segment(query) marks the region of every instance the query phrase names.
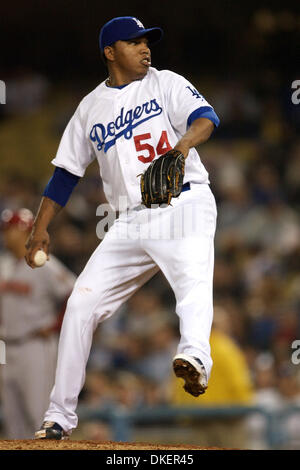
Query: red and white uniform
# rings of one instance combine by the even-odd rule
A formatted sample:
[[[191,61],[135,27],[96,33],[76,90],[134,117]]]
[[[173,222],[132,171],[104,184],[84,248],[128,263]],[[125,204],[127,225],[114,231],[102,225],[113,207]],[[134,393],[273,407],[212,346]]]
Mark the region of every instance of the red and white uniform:
[[[1,376],[2,380],[1,395],[2,409],[5,428],[5,437],[11,439],[26,439],[33,438],[35,430],[39,426],[49,403],[49,394],[53,386],[57,353],[58,339],[57,331],[53,330],[46,338],[41,335],[42,330],[53,328],[57,323],[60,308],[72,290],[76,277],[65,266],[52,255],[50,259],[42,269],[32,270],[26,263],[24,259],[18,260],[8,253],[0,256],[0,313],[1,337],[4,341],[6,346],[6,364],[1,366]]]

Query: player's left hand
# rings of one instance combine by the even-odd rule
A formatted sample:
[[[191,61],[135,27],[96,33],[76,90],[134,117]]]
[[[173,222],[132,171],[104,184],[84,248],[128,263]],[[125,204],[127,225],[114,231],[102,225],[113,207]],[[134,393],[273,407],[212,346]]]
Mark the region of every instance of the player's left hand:
[[[170,204],[172,197],[178,197],[182,190],[185,165],[185,159],[180,150],[172,149],[153,161],[141,176],[141,180],[140,184],[142,197],[142,204],[149,208],[153,205]]]

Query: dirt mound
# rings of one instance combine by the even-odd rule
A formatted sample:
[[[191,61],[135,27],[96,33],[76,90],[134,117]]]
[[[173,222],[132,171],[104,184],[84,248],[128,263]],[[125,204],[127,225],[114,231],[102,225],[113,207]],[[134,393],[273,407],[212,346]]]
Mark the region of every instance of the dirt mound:
[[[107,451],[114,450],[187,450],[218,450],[218,448],[213,447],[209,448],[199,447],[201,446],[185,445],[163,445],[144,443],[135,443],[113,442],[109,441],[105,442],[89,441],[64,440],[60,441],[50,440],[0,440],[0,450],[57,450],[103,450]]]

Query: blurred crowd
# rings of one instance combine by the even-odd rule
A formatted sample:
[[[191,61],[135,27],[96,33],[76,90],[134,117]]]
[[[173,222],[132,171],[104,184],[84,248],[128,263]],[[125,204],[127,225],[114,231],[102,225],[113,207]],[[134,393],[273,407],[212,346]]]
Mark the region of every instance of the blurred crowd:
[[[172,404],[181,406],[238,405],[258,405],[269,411],[284,410],[287,405],[300,405],[300,370],[293,347],[300,338],[300,113],[291,102],[289,94],[269,72],[261,82],[247,86],[246,81],[217,83],[211,89],[206,80],[204,88],[210,92],[207,98],[214,106],[221,120],[220,128],[206,145],[198,149],[210,176],[212,190],[216,198],[218,210],[214,283],[215,318],[212,336],[212,353],[216,372],[205,396],[196,399],[180,392],[173,379],[171,364],[178,342],[178,322],[175,312],[175,298],[163,274],[158,274],[138,292],[111,318],[100,324],[96,332],[87,371],[87,378],[78,403],[98,407],[116,406],[128,410],[149,406]],[[10,109],[1,109],[0,138],[7,141],[16,116],[35,119],[49,144],[49,154],[42,155],[44,172],[39,168],[38,158],[33,156],[38,177],[25,177],[20,168],[9,168],[10,148],[1,146],[2,159],[0,181],[0,210],[26,207],[36,212],[44,186],[51,175],[52,141],[58,142],[67,120],[75,108],[80,92],[72,90],[73,100],[66,90],[65,107],[45,79],[31,75],[36,93],[33,100],[18,108],[17,91]],[[97,208],[105,199],[97,166],[93,164],[76,189],[64,211],[59,214],[51,226],[51,251],[77,276],[100,241],[96,236]],[[267,447],[265,432],[267,424],[258,413],[242,421],[247,433],[246,446]],[[278,438],[280,445],[299,446],[300,415],[294,414],[285,423]],[[103,422],[82,423],[81,433],[86,439],[113,439],[111,428]],[[14,83],[14,91],[19,87],[27,96],[31,77],[25,74],[23,83]],[[31,164],[19,152],[19,158],[24,168]],[[53,113],[55,98],[59,112]],[[198,80],[199,91],[203,88]]]

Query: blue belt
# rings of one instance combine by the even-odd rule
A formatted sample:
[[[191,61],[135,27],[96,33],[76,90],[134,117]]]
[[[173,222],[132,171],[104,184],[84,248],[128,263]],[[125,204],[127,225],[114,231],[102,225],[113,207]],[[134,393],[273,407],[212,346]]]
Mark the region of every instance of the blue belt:
[[[185,183],[182,187],[182,192],[185,191],[190,190],[190,183],[189,182]]]

